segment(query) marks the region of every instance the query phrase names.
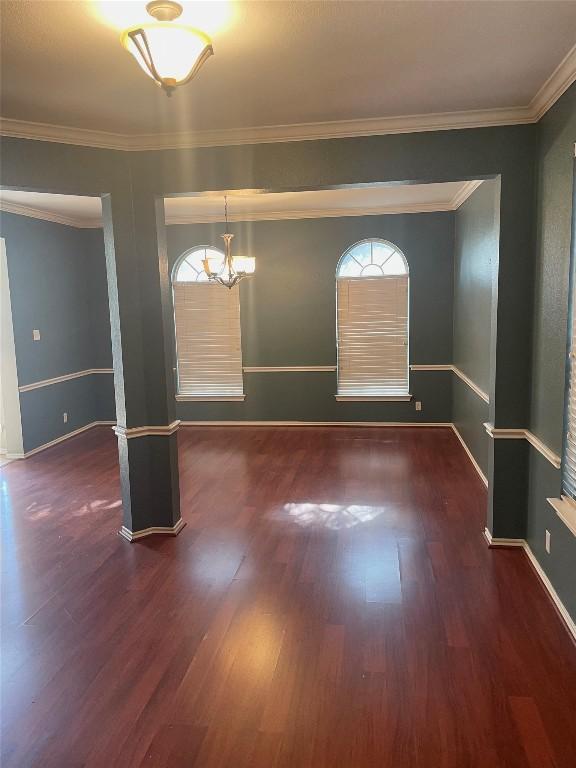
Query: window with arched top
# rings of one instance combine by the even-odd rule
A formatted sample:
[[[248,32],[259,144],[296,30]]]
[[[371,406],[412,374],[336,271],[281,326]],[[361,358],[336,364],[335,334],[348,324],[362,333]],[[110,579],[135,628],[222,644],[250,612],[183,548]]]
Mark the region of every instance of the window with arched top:
[[[197,247],[186,252],[181,256],[176,265],[174,271],[174,282],[208,282],[208,276],[204,269],[203,263],[204,259],[211,258],[217,258],[224,259],[224,254],[219,250],[210,246]]]
[[[337,273],[337,311],[338,399],[408,399],[408,364],[409,270],[407,261],[402,251],[390,242],[380,239],[369,239],[355,244],[345,251],[338,264]]]
[[[224,260],[224,254],[219,250],[210,246],[200,246],[185,252],[175,264],[172,277],[176,346],[178,392],[177,400],[244,400],[243,388],[239,288],[228,289],[209,281],[203,266],[203,260],[211,256]]]

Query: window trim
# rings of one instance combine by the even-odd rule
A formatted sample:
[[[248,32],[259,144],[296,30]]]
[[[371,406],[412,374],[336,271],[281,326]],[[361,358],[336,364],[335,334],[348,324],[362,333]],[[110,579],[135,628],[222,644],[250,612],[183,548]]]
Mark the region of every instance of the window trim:
[[[246,394],[238,395],[215,396],[205,395],[198,395],[182,394],[178,393],[176,396],[176,401],[181,402],[241,402],[246,399]]]
[[[240,315],[239,322],[240,364],[243,393],[235,395],[223,395],[193,394],[180,392],[179,362],[177,337],[176,316],[175,286],[189,283],[212,287],[210,288],[224,290],[224,288],[207,280],[180,281],[176,278],[181,265],[191,253],[204,250],[218,251],[224,260],[225,253],[213,245],[202,244],[192,247],[183,252],[174,263],[170,274],[173,318],[173,325],[174,355],[175,359],[174,374],[176,389],[175,398],[176,402],[243,402],[246,398],[244,378],[244,370],[242,356],[242,336],[240,292],[238,292],[239,311]]]
[[[346,395],[336,394],[334,398],[338,401],[357,402],[404,402],[411,401],[414,396],[410,393],[405,394],[391,395],[384,395],[380,396],[376,395]]]
[[[191,253],[198,251],[207,250],[216,251],[221,254],[223,261],[225,257],[224,253],[220,248],[207,244],[201,244],[196,246],[189,248],[180,255],[173,265],[171,272],[170,279],[172,290],[175,283],[192,282],[205,283],[209,282],[208,277],[206,280],[184,281],[178,281],[176,278],[178,271],[181,265]]]
[[[410,309],[411,305],[410,298],[410,269],[408,261],[403,251],[394,242],[378,237],[372,237],[360,240],[349,246],[342,254],[337,262],[336,271],[336,363],[337,390],[339,386],[340,360],[340,348],[338,328],[338,280],[349,280],[380,279],[379,276],[360,276],[340,277],[339,272],[342,263],[349,253],[357,247],[366,243],[381,243],[390,247],[402,257],[406,270],[404,274],[407,278],[407,310],[406,347],[407,383],[406,392],[402,392],[386,395],[342,394],[338,392],[334,396],[337,402],[409,402],[414,398],[410,391],[411,378],[410,355]],[[401,277],[404,275],[393,275],[387,276],[382,273],[381,278],[394,277]]]

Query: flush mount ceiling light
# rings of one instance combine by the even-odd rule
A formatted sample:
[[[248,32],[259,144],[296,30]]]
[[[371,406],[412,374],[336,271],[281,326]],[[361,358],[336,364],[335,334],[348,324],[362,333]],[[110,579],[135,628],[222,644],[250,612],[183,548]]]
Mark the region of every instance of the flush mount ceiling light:
[[[146,5],[146,10],[155,20],[124,31],[121,37],[122,45],[132,54],[146,74],[156,81],[159,86],[170,96],[177,86],[183,85],[191,80],[203,64],[213,53],[210,37],[193,27],[173,22],[182,14],[182,5],[171,0],[154,0]]]
[[[233,257],[231,253],[231,241],[235,235],[228,233],[228,218],[227,197],[225,197],[225,211],[226,233],[220,236],[224,239],[225,247],[225,254],[224,261],[219,263],[217,258],[212,257],[208,257],[203,260],[204,269],[210,281],[216,282],[230,289],[236,285],[242,278],[252,275],[255,271],[255,257]]]

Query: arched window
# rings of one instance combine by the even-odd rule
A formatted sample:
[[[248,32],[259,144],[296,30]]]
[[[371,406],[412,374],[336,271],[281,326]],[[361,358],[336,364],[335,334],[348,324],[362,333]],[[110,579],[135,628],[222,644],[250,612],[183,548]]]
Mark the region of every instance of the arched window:
[[[409,270],[405,255],[390,242],[378,238],[358,242],[349,248],[340,259],[337,270],[337,336],[338,358],[338,399],[408,399],[408,342]]]
[[[224,253],[210,246],[195,247],[184,253],[175,265],[172,278],[177,360],[178,400],[244,400],[243,387],[241,344],[239,289],[237,285],[230,290],[209,281],[203,267],[203,259],[210,256],[224,259]]]

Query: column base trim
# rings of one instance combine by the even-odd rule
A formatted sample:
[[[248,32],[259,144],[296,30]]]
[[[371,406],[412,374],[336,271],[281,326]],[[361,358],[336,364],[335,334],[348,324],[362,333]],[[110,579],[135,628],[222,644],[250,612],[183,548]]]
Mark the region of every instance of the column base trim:
[[[492,548],[517,548],[523,550],[540,580],[542,585],[547,592],[571,636],[576,642],[576,624],[572,618],[536,557],[526,539],[504,538],[497,538],[493,537],[486,527],[483,533],[491,549]]]
[[[114,426],[113,430],[118,437],[124,437],[128,439],[149,436],[170,436],[179,429],[181,422],[180,420],[176,420],[166,426],[147,426],[133,427],[129,428],[119,425]]]
[[[129,529],[125,526],[122,526],[118,533],[122,537],[129,542],[133,542],[146,537],[157,534],[166,535],[177,536],[185,526],[186,523],[181,517],[173,527],[151,527],[134,532]]]

